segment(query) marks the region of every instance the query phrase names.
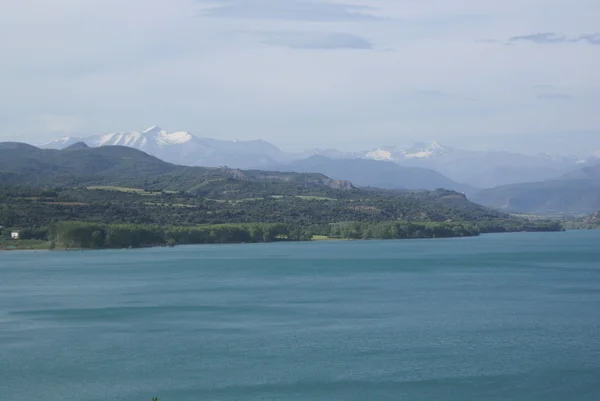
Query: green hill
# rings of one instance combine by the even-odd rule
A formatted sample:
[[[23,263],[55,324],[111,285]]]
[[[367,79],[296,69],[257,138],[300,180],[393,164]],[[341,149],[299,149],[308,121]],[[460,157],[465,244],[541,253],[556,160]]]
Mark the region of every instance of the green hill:
[[[0,185],[41,186],[64,186],[68,187],[97,185],[133,187],[154,190],[182,191],[198,195],[230,199],[241,199],[251,197],[270,195],[325,195],[340,190],[351,190],[352,186],[349,182],[330,179],[322,174],[308,174],[253,171],[245,171],[227,168],[211,168],[178,166],[165,162],[133,148],[116,146],[110,146],[94,148],[75,146],[62,150],[39,149],[29,145],[14,143],[1,143],[0,148]]]

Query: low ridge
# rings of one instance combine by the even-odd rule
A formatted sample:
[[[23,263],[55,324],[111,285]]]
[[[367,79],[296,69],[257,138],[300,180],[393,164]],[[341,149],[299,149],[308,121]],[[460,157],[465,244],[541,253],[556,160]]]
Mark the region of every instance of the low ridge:
[[[88,149],[89,147],[88,145],[81,141],[79,142],[77,142],[63,149],[63,150],[67,151],[71,150],[75,150]]]

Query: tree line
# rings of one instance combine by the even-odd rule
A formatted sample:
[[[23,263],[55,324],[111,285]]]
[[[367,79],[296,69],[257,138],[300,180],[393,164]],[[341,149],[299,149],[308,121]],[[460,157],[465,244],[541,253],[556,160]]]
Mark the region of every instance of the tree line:
[[[286,241],[309,241],[315,236],[344,239],[399,239],[422,238],[443,238],[479,235],[479,230],[473,225],[466,223],[411,223],[399,222],[370,224],[357,222],[348,222],[302,227],[292,225],[263,223],[211,225],[190,227],[137,225],[122,224],[116,225],[81,222],[58,222],[47,229],[48,240],[52,242],[52,248],[81,249],[130,248],[153,246],[169,246],[189,244],[213,244],[256,243]]]

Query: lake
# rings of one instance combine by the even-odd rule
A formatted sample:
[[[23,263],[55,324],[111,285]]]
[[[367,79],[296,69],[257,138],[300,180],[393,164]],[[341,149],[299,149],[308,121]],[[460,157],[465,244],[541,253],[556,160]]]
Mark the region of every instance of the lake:
[[[284,401],[383,400],[498,400],[594,400],[600,400],[600,231],[559,233],[524,233],[437,240],[332,242],[231,245],[79,252],[0,252],[0,400],[5,401],[150,401],[154,395],[161,401],[211,400],[280,400]]]

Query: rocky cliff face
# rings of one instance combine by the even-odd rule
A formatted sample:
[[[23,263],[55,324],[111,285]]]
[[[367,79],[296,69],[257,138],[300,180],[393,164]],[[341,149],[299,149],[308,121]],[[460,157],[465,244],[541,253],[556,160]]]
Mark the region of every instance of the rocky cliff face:
[[[599,211],[595,213],[590,215],[591,216],[586,217],[584,221],[587,223],[595,225],[600,225],[600,211]]]
[[[347,191],[354,189],[353,185],[350,181],[342,180],[327,179],[322,183],[327,186],[333,189]]]

